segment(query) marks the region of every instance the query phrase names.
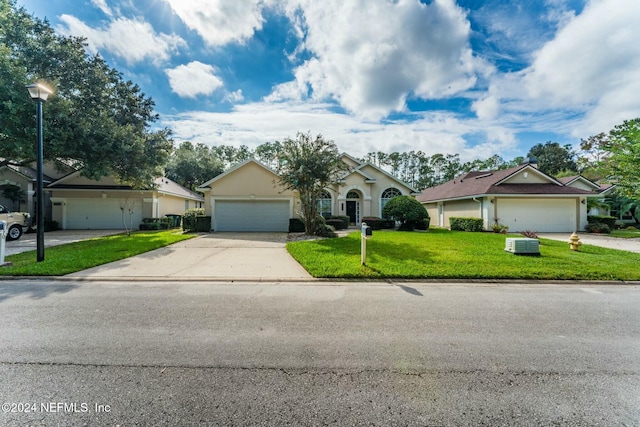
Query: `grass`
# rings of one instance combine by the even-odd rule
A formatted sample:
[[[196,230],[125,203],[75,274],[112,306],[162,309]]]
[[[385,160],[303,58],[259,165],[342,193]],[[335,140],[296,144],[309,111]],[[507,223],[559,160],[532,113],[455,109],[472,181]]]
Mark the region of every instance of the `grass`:
[[[588,245],[581,246],[580,251],[571,251],[567,243],[540,238],[540,256],[520,256],[505,252],[505,235],[490,233],[476,233],[458,232],[439,229],[432,229],[428,232],[375,231],[373,237],[367,241],[367,266],[361,266],[360,245],[360,234],[356,232],[342,238],[310,241],[291,242],[286,245],[289,252],[313,277],[334,278],[366,278],[373,279],[390,278],[435,279],[529,279],[552,280],[640,280],[640,254],[609,249]]]
[[[97,238],[46,248],[44,261],[36,263],[36,251],[34,250],[6,257],[4,261],[10,261],[14,265],[0,268],[0,275],[7,276],[58,276],[68,274],[129,257],[169,245],[196,236],[188,234],[183,234],[181,230],[168,230],[164,231],[144,231],[134,232],[129,236],[121,234]]]
[[[623,229],[619,230],[613,230],[610,235],[613,237],[620,238],[640,238],[640,230],[626,230]]]

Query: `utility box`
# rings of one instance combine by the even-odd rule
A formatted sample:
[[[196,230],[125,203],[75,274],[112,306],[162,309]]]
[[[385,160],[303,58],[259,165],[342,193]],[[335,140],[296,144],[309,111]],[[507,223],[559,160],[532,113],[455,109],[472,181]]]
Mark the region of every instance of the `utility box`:
[[[539,243],[538,239],[530,238],[507,238],[506,241],[505,251],[515,254],[532,255],[539,255]]]

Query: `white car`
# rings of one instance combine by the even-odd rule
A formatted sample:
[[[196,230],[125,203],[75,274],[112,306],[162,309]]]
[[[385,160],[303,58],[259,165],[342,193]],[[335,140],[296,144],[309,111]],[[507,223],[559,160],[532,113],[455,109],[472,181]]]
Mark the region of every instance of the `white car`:
[[[23,229],[28,229],[31,225],[31,215],[26,212],[12,212],[6,209],[4,206],[0,205],[0,220],[5,221],[8,232],[6,236],[7,240],[17,240],[23,235]]]

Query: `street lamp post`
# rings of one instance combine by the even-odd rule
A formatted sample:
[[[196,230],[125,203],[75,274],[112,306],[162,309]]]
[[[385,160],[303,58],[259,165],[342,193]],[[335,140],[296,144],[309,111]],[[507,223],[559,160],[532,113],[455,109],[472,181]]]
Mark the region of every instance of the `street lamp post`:
[[[37,229],[37,262],[44,261],[44,200],[43,177],[43,138],[42,127],[43,105],[52,91],[42,84],[37,83],[26,86],[32,99],[36,102],[37,139],[37,217],[36,225]]]

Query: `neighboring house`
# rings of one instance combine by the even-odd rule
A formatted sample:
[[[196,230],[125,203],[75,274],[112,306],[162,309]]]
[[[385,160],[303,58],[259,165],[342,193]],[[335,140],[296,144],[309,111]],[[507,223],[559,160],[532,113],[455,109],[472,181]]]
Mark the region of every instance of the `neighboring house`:
[[[0,204],[12,211],[29,212],[35,219],[36,211],[37,171],[35,164],[22,166],[8,165],[0,167]],[[43,163],[43,182],[45,187],[52,182],[74,170],[70,167],[62,162],[47,161]],[[46,209],[45,216],[49,216],[51,207],[46,193],[45,195]],[[11,189],[9,190],[18,197],[9,198],[5,196],[5,189]]]
[[[579,176],[557,179],[538,170],[536,159],[530,159],[519,166],[503,170],[479,172],[471,172],[441,185],[426,189],[417,198],[426,208],[431,218],[431,225],[445,227],[450,227],[449,218],[454,217],[475,217],[483,219],[485,229],[489,230],[494,223],[498,222],[509,227],[509,231],[517,232],[528,230],[540,232],[570,232],[583,230],[587,223],[587,198],[593,197],[600,198],[612,187],[599,185]]]
[[[166,178],[156,178],[157,188],[148,190],[134,190],[130,186],[120,184],[112,177],[105,177],[98,181],[82,176],[78,170],[45,186],[45,191],[49,193],[52,206],[51,219],[58,222],[61,229],[123,229],[123,216],[127,225],[137,229],[143,218],[159,218],[171,213],[181,215],[187,209],[202,207],[203,197]]]
[[[205,183],[197,189],[205,193],[205,213],[212,216],[212,229],[216,231],[288,231],[289,219],[297,217],[300,210],[299,198],[296,192],[284,189],[279,183],[279,179],[275,171],[254,159],[249,159]],[[338,215],[349,216],[352,223],[359,224],[365,216],[381,216],[382,208],[386,202],[397,195],[415,195],[419,193],[380,168],[368,163],[362,163],[350,155],[342,154],[342,160],[351,168],[337,183],[326,188],[319,203],[320,212],[324,215]]]

